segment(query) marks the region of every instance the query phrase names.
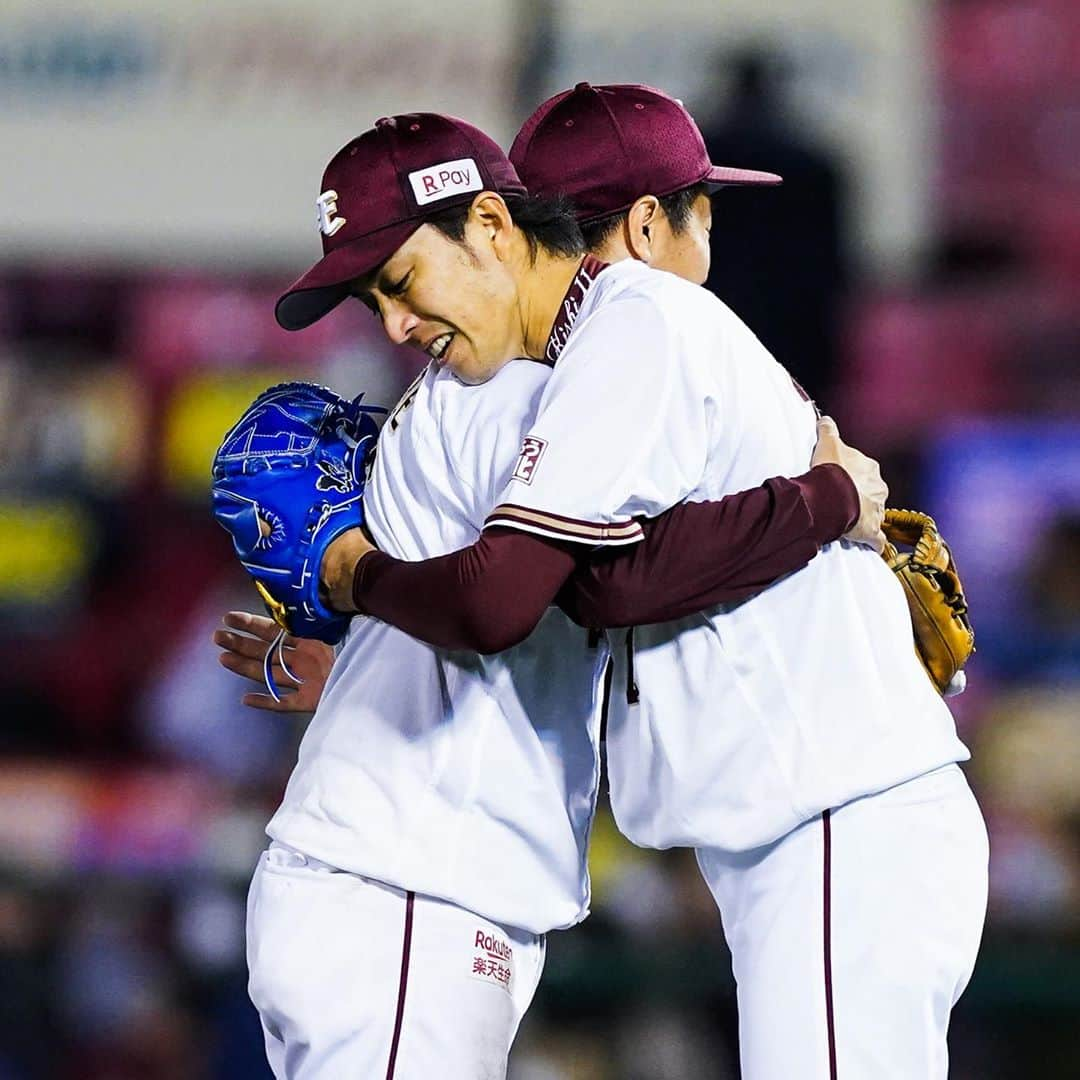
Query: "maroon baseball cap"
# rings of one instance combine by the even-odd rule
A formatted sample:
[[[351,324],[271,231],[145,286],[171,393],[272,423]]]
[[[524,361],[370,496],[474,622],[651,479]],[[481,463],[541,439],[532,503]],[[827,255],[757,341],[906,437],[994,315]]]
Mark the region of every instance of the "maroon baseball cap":
[[[710,161],[701,132],[682,103],[657,89],[635,84],[593,86],[584,82],[543,102],[522,125],[508,156],[532,195],[566,195],[574,204],[580,224],[628,209],[642,195],[664,196],[700,182],[713,189],[729,185],[778,185],[783,179],[776,174],[716,165]]]
[[[427,218],[450,207],[469,204],[479,191],[488,190],[515,197],[527,193],[513,166],[498,145],[476,127],[453,117],[430,113],[413,113],[378,119],[373,127],[348,143],[331,160],[324,173],[317,203],[317,223],[322,237],[323,257],[282,295],[274,308],[277,321],[287,331],[306,328],[331,310],[348,295],[348,282],[375,269],[398,249]]]

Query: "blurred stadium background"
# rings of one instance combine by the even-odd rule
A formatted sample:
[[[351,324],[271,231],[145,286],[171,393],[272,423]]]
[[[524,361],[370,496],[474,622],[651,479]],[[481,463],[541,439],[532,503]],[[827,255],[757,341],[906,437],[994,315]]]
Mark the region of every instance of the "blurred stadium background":
[[[921,507],[937,516],[964,570],[980,640],[968,691],[955,706],[992,836],[991,908],[980,967],[953,1020],[953,1077],[1055,1080],[1080,1076],[1080,21],[1078,0],[682,0],[663,5],[557,0],[399,0],[394,4],[224,0],[205,6],[159,0],[0,0],[0,701],[0,1080],[153,1080],[266,1077],[258,1026],[243,987],[243,903],[247,879],[290,766],[300,726],[240,707],[238,681],[218,667],[209,636],[223,611],[255,600],[207,510],[207,462],[220,435],[255,391],[285,376],[311,378],[390,402],[417,362],[387,349],[358,305],[297,336],[276,329],[271,302],[318,251],[312,205],[328,155],[383,113],[427,108],[464,115],[506,141],[541,97],[579,81],[646,81],[682,96],[706,129],[717,161],[783,172],[782,191],[723,191],[715,203],[713,288],[734,306],[861,447],[882,459],[897,504]],[[737,1077],[733,986],[717,917],[688,854],[639,852],[621,841],[602,808],[593,837],[594,915],[583,927],[551,937],[545,981],[513,1055],[514,1080],[653,1080]]]

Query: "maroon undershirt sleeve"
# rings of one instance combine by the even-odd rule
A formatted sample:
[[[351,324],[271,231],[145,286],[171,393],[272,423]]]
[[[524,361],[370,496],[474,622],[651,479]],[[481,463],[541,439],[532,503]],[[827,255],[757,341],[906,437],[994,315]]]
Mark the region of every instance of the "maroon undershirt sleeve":
[[[646,538],[632,547],[593,551],[506,528],[488,528],[474,545],[445,556],[418,562],[399,561],[381,552],[368,553],[358,563],[354,580],[354,601],[358,610],[394,625],[417,638],[438,647],[494,654],[526,638],[555,599],[572,618],[586,626],[632,625],[676,618],[722,603],[746,598],[781,576],[805,566],[822,544],[841,537],[858,518],[858,497],[853,482],[839,466],[825,464],[795,479],[774,479],[757,488],[711,503],[684,503],[643,525]]]
[[[838,539],[854,525],[859,513],[858,494],[848,474],[839,465],[823,465],[795,479],[775,478],[756,488],[712,502],[681,504],[659,517],[643,523],[645,538],[633,547],[601,548],[578,567],[559,593],[556,602],[571,619],[583,626],[602,628],[623,627],[675,620],[723,603],[743,601],[784,576],[804,567],[825,543]]]
[[[378,551],[368,553],[358,561],[353,584],[353,601],[360,612],[382,620],[431,645],[448,649],[465,649],[485,654],[500,652],[527,638],[575,568],[576,560],[589,554],[581,545],[564,544],[513,529],[493,527],[484,531],[473,545],[444,556],[416,562],[402,561]]]

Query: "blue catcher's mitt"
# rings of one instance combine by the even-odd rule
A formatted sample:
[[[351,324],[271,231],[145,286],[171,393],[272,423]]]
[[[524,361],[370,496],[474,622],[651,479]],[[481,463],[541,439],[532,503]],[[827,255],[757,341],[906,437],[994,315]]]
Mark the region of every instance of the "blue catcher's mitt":
[[[237,553],[276,622],[288,633],[336,644],[346,633],[350,617],[328,609],[319,597],[319,568],[327,546],[343,531],[362,524],[366,465],[372,456],[379,430],[376,419],[387,410],[343,399],[325,387],[304,383],[287,383],[272,387],[260,394],[224,438],[213,460],[212,506],[215,518],[231,535]]]

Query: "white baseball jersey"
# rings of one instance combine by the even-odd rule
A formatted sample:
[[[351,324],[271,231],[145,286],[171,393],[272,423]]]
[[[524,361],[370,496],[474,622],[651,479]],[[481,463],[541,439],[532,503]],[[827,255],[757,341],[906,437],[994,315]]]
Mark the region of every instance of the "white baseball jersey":
[[[376,619],[355,618],[302,744],[282,805],[268,826],[269,836],[323,862],[388,884],[447,900],[495,921],[537,933],[574,924],[587,914],[589,891],[585,849],[598,786],[599,677],[607,652],[586,649],[586,633],[553,608],[524,643],[496,656],[437,650]],[[368,526],[381,549],[401,559],[418,560],[447,553],[476,541],[488,511],[514,468],[522,434],[534,415],[549,369],[542,364],[514,360],[479,392],[431,366],[413,385],[384,425],[364,502]]]
[[[615,668],[607,738],[612,804],[621,831],[641,845],[751,848],[775,839],[820,811],[968,757],[948,710],[918,663],[903,593],[881,558],[868,548],[837,541],[807,565],[749,600],[674,622],[610,635]],[[633,261],[606,268],[584,294],[509,485],[487,521],[592,544],[632,543],[640,534],[633,515],[655,515],[684,499],[712,500],[806,468],[816,440],[815,411],[785,371],[729,309],[705,290]]]

